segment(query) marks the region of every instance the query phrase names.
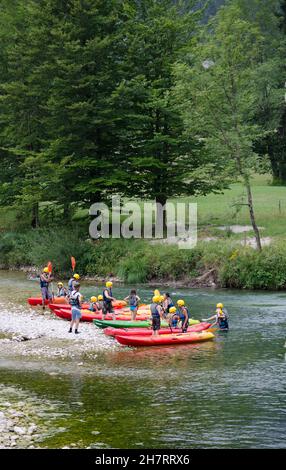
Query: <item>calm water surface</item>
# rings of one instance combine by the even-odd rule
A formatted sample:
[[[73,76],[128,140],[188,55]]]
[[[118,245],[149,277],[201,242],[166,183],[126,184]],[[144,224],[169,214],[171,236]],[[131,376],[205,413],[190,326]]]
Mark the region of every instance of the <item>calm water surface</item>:
[[[97,448],[253,448],[286,448],[286,389],[285,349],[286,293],[244,292],[228,290],[186,289],[168,289],[176,300],[183,296],[191,307],[193,317],[200,319],[212,313],[218,301],[222,301],[229,309],[231,330],[227,333],[217,333],[214,341],[190,346],[132,349],[121,347],[116,351],[100,353],[94,361],[87,361],[82,365],[65,360],[54,363],[30,359],[0,360],[0,385],[19,387],[27,393],[52,402],[56,406],[51,411],[50,418],[60,431],[41,442],[43,447],[60,447],[74,443],[79,446],[89,446]],[[2,272],[0,276],[0,301],[7,300],[11,309],[23,306],[23,310],[27,308],[25,301],[27,297],[38,293],[38,284],[21,274]],[[139,288],[139,293],[143,301],[149,301],[153,289]],[[99,289],[86,284],[82,290],[85,295],[99,293]],[[130,288],[113,289],[118,298],[125,296]]]

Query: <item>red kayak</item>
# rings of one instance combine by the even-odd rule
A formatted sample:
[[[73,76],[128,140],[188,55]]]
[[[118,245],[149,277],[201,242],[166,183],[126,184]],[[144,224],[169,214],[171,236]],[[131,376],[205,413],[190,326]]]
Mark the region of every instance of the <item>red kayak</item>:
[[[54,305],[65,305],[69,306],[68,304],[68,300],[64,297],[54,297],[53,299],[49,300],[45,300],[46,305],[50,304]],[[27,300],[29,304],[29,305],[33,306],[42,305],[42,298],[40,297],[31,297]],[[125,301],[118,300],[113,302],[113,307],[116,309],[121,309],[127,306]]]
[[[71,305],[69,304],[61,304],[63,305],[55,304],[49,304],[49,308],[53,311],[60,309],[62,310],[66,310],[70,311],[71,309]],[[88,303],[84,303],[83,305],[82,303],[82,308],[85,309],[89,309],[89,305]]]
[[[82,313],[81,320],[82,321],[87,322],[91,322],[95,319],[102,319],[102,314],[96,314],[92,312],[90,313]],[[61,309],[59,310],[54,310],[54,313],[59,317],[70,321],[71,319],[71,310]],[[112,317],[111,314],[109,319],[112,320]],[[109,316],[108,314],[107,317]]]
[[[118,328],[108,327],[104,329],[104,333],[109,336],[114,336],[112,337],[121,336],[133,336],[137,335],[144,336],[151,336],[154,331],[150,328]],[[200,324],[193,325],[188,328],[188,332],[199,332],[208,329],[212,323],[202,322]],[[160,335],[164,334],[181,333],[183,329],[179,328],[166,328],[162,328],[158,331]]]
[[[205,330],[200,332],[195,332],[175,334],[168,334],[155,336],[142,336],[138,335],[130,336],[115,336],[116,340],[121,344],[129,346],[153,346],[174,345],[187,344],[201,342],[214,339],[214,334]]]
[[[82,315],[81,317],[81,321],[90,322],[94,320],[102,320],[102,313],[96,313],[83,309],[81,310]],[[64,319],[71,320],[71,309],[63,309],[59,308],[61,309],[55,309],[54,312],[57,316]],[[127,320],[125,321],[131,320],[131,316],[123,315],[116,315],[116,320]],[[107,314],[105,318],[107,320],[113,320],[113,318],[111,314]],[[148,318],[141,316],[140,315],[140,320],[145,320]]]
[[[64,304],[62,305],[66,305],[67,303],[67,301],[65,297],[55,297],[51,300],[45,300],[45,304],[47,305],[51,303],[55,304],[58,306]],[[40,297],[31,297],[27,300],[29,304],[29,305],[33,306],[42,305],[42,298]]]

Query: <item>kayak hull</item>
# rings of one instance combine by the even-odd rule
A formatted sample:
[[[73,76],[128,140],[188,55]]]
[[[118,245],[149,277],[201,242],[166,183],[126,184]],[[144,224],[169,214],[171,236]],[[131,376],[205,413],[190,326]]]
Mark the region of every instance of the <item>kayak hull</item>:
[[[100,321],[94,320],[94,324],[100,328],[114,327],[115,328],[138,328],[136,327],[143,328],[149,328],[151,325],[151,319],[148,321],[142,321],[142,320],[138,318],[137,320],[133,321],[121,321],[117,320],[105,321]],[[162,322],[161,320],[161,327],[163,328],[167,327],[168,329],[169,325],[168,322],[163,320]],[[189,321],[190,325],[198,324],[201,323],[197,320],[194,320],[190,319]]]
[[[138,335],[130,336],[115,336],[116,340],[121,344],[126,346],[139,347],[162,346],[189,344],[201,342],[211,340],[214,338],[214,334],[210,332],[204,331],[196,332],[176,334],[170,334],[160,335],[156,337],[152,336],[142,336]]]
[[[119,328],[132,328],[130,327],[148,328],[150,325],[150,321],[146,321],[139,320],[133,321],[125,319],[123,320],[96,320],[96,318],[93,322],[97,327],[102,328],[110,327]]]
[[[82,309],[81,312],[82,316],[81,317],[81,321],[88,322],[92,322],[93,320],[97,320],[102,321],[102,313],[95,313],[88,310]],[[70,320],[71,320],[71,308],[70,310],[66,309],[55,309],[53,312],[59,317],[63,319]],[[118,320],[125,321],[131,320],[131,317],[118,315],[118,317],[117,315]],[[112,315],[107,313],[106,318],[107,322],[108,320],[112,321]]]
[[[130,309],[126,307],[122,307],[124,308],[119,308],[115,309],[115,314],[128,314],[130,317]],[[145,308],[139,308],[137,314],[137,318],[141,315],[150,316],[150,310],[149,310]],[[49,303],[49,308],[54,311],[55,310],[59,309],[59,304]],[[66,309],[70,310],[71,309],[71,305],[67,303],[68,304],[62,304],[60,307],[62,309]],[[83,303],[82,306],[83,309],[89,309],[89,304],[87,303]]]
[[[51,300],[53,301],[47,300],[45,300],[45,304],[47,305],[51,303],[58,305],[68,305],[68,303],[65,297],[55,297]],[[31,297],[27,300],[29,304],[29,305],[33,306],[42,305],[42,298],[40,297]]]
[[[151,336],[153,332],[152,327],[146,328],[127,328],[129,329],[117,328],[108,327],[104,329],[104,333],[109,336],[132,336],[136,335],[145,336]],[[211,323],[203,322],[196,325],[191,326],[188,328],[188,332],[198,332],[203,331],[207,329],[211,326]],[[179,328],[170,328],[166,327],[159,330],[159,335],[166,334],[176,333],[180,333],[183,331]]]
[[[69,305],[67,300],[66,297],[54,297],[51,301],[49,300],[45,300],[46,305],[50,304],[54,304]],[[40,297],[31,297],[27,300],[29,304],[29,305],[33,306],[42,305],[42,298]],[[126,302],[121,300],[118,300],[113,302],[113,307],[116,309],[120,309],[126,307]]]

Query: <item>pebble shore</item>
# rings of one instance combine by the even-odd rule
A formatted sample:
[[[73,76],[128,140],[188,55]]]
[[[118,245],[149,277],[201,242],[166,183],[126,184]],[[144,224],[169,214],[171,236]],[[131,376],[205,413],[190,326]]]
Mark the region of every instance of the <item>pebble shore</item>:
[[[10,310],[8,305],[4,306],[0,304],[1,319],[0,332],[0,356],[28,356],[40,358],[53,358],[57,357],[64,358],[76,358],[85,357],[94,353],[113,350],[119,348],[116,342],[105,336],[102,330],[97,329],[92,323],[81,323],[79,328],[80,334],[69,333],[69,322],[61,319],[57,317],[47,309],[43,312],[40,307],[34,309],[30,308],[16,307],[13,303]]]

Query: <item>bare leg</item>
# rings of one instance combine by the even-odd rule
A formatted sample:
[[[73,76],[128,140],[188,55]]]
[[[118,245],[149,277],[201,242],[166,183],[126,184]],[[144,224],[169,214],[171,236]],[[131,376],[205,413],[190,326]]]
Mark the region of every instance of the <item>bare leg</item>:
[[[75,322],[75,331],[78,331],[79,323],[80,323],[80,319],[76,319]]]

